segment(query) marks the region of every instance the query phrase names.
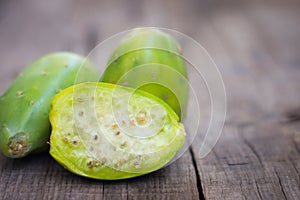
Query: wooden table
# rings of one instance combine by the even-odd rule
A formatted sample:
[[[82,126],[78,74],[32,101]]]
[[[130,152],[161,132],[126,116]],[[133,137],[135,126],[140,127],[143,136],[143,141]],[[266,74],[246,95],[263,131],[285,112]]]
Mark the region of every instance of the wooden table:
[[[163,169],[141,177],[119,181],[100,181],[79,177],[66,171],[46,153],[13,160],[0,155],[0,199],[214,199],[300,199],[300,5],[299,1],[224,1],[185,1],[175,0],[142,2],[137,0],[111,1],[58,0],[48,1],[18,1],[2,0],[0,6],[0,93],[4,92],[16,75],[30,62],[48,52],[66,50],[86,54],[98,43],[111,35],[127,29],[139,26],[158,26],[171,28],[182,32],[194,38],[206,48],[219,67],[225,83],[227,95],[227,115],[223,132],[217,144],[211,153],[203,159],[197,157],[197,140],[189,150],[178,161]]]

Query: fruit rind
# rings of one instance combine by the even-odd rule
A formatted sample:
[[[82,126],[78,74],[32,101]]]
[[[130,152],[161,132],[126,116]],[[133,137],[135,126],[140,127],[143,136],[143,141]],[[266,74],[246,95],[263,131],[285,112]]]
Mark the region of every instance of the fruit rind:
[[[86,81],[97,81],[99,77],[98,70],[88,61],[82,56],[73,53],[65,52],[58,52],[43,56],[25,68],[0,98],[0,147],[4,155],[13,158],[20,158],[25,156],[32,152],[39,152],[47,149],[47,142],[49,139],[51,130],[49,118],[50,103],[54,95],[73,84]]]
[[[175,39],[170,35],[156,28],[137,28],[129,32],[117,46],[113,53],[111,55],[107,64],[107,67],[102,75],[101,80],[103,82],[111,83],[128,86],[141,89],[154,95],[165,101],[177,114],[181,119],[185,117],[186,108],[187,106],[189,86],[188,83],[188,75],[184,60],[181,54],[181,49]],[[140,70],[139,72],[130,70],[143,65],[149,66],[151,65],[155,66],[160,65],[161,67],[169,68],[169,70],[151,69]],[[140,81],[147,80],[149,84],[143,85],[139,85]],[[164,85],[160,84],[160,80],[164,80]],[[134,76],[126,76],[131,72]],[[171,88],[177,88],[176,92]],[[156,78],[157,74],[159,77]]]

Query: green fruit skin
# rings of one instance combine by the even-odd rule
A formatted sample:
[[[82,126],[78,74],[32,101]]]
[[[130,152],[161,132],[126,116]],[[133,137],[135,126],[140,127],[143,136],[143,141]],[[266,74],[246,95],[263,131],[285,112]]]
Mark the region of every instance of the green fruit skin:
[[[48,148],[47,142],[50,136],[51,128],[48,116],[50,108],[50,103],[53,96],[62,90],[78,82],[91,81],[97,81],[99,74],[96,68],[89,62],[85,62],[85,58],[79,55],[67,52],[59,52],[57,53],[49,54],[35,61],[31,64],[17,77],[6,91],[0,98],[0,148],[5,156],[13,158],[20,158],[25,156],[32,152],[38,152]],[[83,67],[80,66],[84,63]],[[76,74],[80,71],[79,75]]]
[[[139,88],[152,94],[164,100],[177,114],[181,118],[183,118],[186,111],[189,89],[187,81],[183,82],[171,73],[164,71],[157,70],[153,72],[150,70],[145,70],[138,74],[134,74],[133,76],[123,77],[127,72],[136,67],[145,64],[153,63],[157,64],[166,65],[180,74],[187,80],[188,76],[184,60],[182,59],[179,44],[169,35],[155,28],[137,28],[124,37],[110,57],[107,67],[102,76],[100,81],[111,83],[124,85],[125,86],[136,87],[137,83],[147,80],[149,84],[144,85]],[[151,83],[153,80],[153,75],[155,76],[159,75],[159,79],[163,79],[167,83],[166,87],[159,84]],[[177,88],[176,94],[169,89],[171,88]],[[122,78],[122,82],[117,82],[121,79]]]

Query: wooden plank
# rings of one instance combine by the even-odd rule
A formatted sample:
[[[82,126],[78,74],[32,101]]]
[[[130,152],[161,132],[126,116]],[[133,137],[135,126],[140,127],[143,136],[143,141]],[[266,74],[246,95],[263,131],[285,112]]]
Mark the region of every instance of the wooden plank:
[[[103,186],[102,182],[97,181],[84,178],[74,175],[68,172],[56,163],[47,153],[43,154],[30,156],[22,159],[12,159],[4,158],[1,154],[0,159],[1,163],[0,168],[0,182],[1,180],[0,189],[0,195],[1,199],[73,199],[75,198],[92,199],[96,196],[101,198],[103,193]]]
[[[69,199],[137,199],[141,198],[146,199],[152,199],[156,198],[163,199],[173,199],[177,197],[188,199],[197,199],[199,196],[197,188],[196,177],[190,154],[187,152],[181,159],[171,165],[156,172],[140,177],[128,180],[118,181],[102,181],[89,179],[77,176],[67,171],[52,159],[50,155],[46,154],[36,155],[31,156],[21,159],[10,159],[0,156],[0,195],[1,199],[59,199],[57,198]]]
[[[198,199],[199,197],[197,187],[195,170],[192,161],[190,154],[187,151],[180,160],[158,171],[151,173],[147,175],[127,180],[119,181],[115,181],[111,182],[107,181],[104,182],[104,198],[107,199],[176,199]]]
[[[228,95],[228,114],[223,134],[211,154],[202,160],[197,159],[197,164],[200,174],[205,199],[298,199],[300,195],[299,167],[300,163],[299,140],[299,122],[297,121],[299,114],[292,114],[286,119],[285,111],[290,110],[296,110],[300,107],[299,102],[299,86],[300,74],[298,70],[293,67],[290,61],[299,59],[299,46],[296,41],[296,33],[300,33],[299,26],[295,26],[298,22],[299,16],[293,8],[280,8],[280,15],[277,11],[278,7],[253,6],[253,7],[242,7],[238,10],[232,11],[220,9],[216,14],[209,17],[211,23],[207,28],[213,30],[214,37],[219,38],[219,44],[226,52],[224,57],[217,61],[223,73]],[[207,41],[211,45],[215,43]],[[218,50],[220,54],[225,52]],[[273,19],[282,20],[278,22]]]
[[[270,123],[267,127],[266,124],[257,124],[246,127],[227,126],[218,144],[212,153],[205,159],[198,163],[201,170],[201,178],[204,189],[204,194],[207,199],[298,199],[300,192],[300,187],[299,172],[294,165],[300,162],[299,156],[299,152],[296,152],[290,137],[283,136],[279,127],[274,124]]]
[[[196,180],[196,176],[195,171],[189,151],[187,151],[181,158],[167,167],[146,176],[141,177],[128,181],[128,195],[129,199],[186,199],[198,199],[199,197]]]

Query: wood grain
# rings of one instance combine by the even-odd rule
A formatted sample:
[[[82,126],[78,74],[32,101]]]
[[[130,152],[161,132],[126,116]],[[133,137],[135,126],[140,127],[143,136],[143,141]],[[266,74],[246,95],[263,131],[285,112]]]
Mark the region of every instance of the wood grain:
[[[227,50],[227,62],[219,63],[220,66],[228,64],[224,70],[224,77],[227,88],[228,106],[228,114],[223,133],[213,152],[204,159],[197,161],[204,193],[205,199],[299,199],[300,194],[299,169],[300,158],[299,153],[299,125],[298,117],[299,97],[299,83],[300,77],[299,66],[291,65],[291,60],[299,60],[299,45],[296,41],[294,33],[300,33],[299,26],[295,26],[299,17],[294,8],[280,8],[280,13],[275,12],[279,8],[274,5],[272,9],[253,5],[251,8],[243,7],[229,14],[224,11],[209,17],[210,22],[210,29],[214,30],[215,37],[220,38],[220,45]]]
[[[141,177],[118,181],[103,181],[87,179],[71,174],[58,164],[47,153],[14,160],[0,155],[0,199],[299,199],[300,195],[300,83],[300,5],[298,1],[214,1],[179,0],[153,1],[108,1],[85,0],[47,1],[27,0],[29,1],[2,1],[0,5],[0,93],[3,93],[15,77],[27,64],[45,53],[67,50],[82,54],[86,54],[100,42],[113,34],[138,26],[161,26],[178,30],[194,38],[206,48],[220,69],[226,86],[228,110],[224,130],[216,146],[208,156],[200,160],[197,151],[201,141],[198,137],[191,148],[176,162],[158,171]]]

